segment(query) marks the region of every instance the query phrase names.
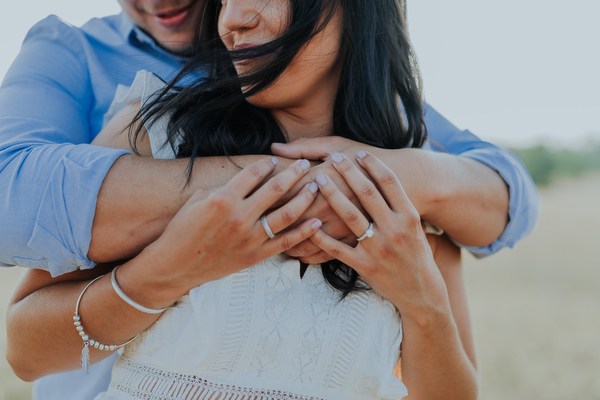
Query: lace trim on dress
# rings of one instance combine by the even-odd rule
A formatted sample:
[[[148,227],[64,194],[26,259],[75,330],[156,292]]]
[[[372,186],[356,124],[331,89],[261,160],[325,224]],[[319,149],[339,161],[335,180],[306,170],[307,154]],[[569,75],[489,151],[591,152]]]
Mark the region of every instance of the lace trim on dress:
[[[113,381],[108,392],[115,390],[134,399],[157,400],[283,400],[322,400],[324,399],[312,396],[306,396],[286,391],[278,390],[243,387],[227,384],[216,383],[193,375],[171,372],[134,362],[128,359],[120,359],[118,363],[120,368],[119,374],[113,374]]]

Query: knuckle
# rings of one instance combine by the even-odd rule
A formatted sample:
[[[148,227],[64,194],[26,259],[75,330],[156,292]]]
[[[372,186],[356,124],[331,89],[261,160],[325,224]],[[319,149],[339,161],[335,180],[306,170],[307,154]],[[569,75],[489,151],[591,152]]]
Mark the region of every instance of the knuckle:
[[[245,167],[244,171],[246,171],[253,177],[257,179],[262,179],[264,174],[263,174],[262,170],[259,165],[255,164]]]
[[[233,197],[225,190],[220,190],[222,191],[215,192],[210,195],[207,200],[210,208],[217,212],[222,213],[226,213],[233,209]]]
[[[279,195],[284,195],[287,191],[280,179],[275,178],[270,181],[270,186],[273,192],[274,192]]]
[[[285,226],[287,226],[291,224],[297,219],[297,215],[294,210],[289,208],[286,208],[282,210],[281,214],[281,218],[284,225]]]
[[[381,184],[386,185],[390,185],[390,186],[394,185],[398,183],[398,180],[395,174],[394,174],[390,171],[386,171],[381,177],[379,180]]]
[[[367,198],[371,198],[374,197],[377,192],[377,190],[373,184],[364,184],[359,190],[360,195]]]
[[[231,215],[229,219],[229,226],[231,231],[234,232],[239,232],[244,227],[247,222],[247,218],[246,216],[241,214],[242,213],[236,213]]]
[[[197,200],[195,201],[201,200],[208,197],[210,194],[210,192],[205,188],[198,188],[191,197],[190,199]]]
[[[286,251],[290,249],[294,246],[295,242],[291,240],[290,236],[289,235],[285,235],[281,237],[280,244],[282,251]]]
[[[343,213],[343,218],[349,225],[353,224],[357,222],[359,218],[359,215],[355,212],[350,210]]]
[[[415,230],[421,231],[422,229],[421,220],[420,216],[417,212],[417,211],[413,209],[411,210],[406,211],[405,216],[406,222],[410,229]]]

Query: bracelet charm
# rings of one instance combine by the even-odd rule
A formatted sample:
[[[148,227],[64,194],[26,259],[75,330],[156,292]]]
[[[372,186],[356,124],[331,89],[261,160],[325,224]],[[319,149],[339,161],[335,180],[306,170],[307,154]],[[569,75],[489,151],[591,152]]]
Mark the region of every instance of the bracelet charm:
[[[85,333],[79,314],[79,305],[84,293],[91,285],[93,283],[105,275],[103,275],[94,279],[85,286],[78,298],[76,305],[75,313],[73,317],[73,323],[78,333],[84,342],[80,362],[82,368],[87,376],[89,373],[89,368],[90,362],[89,349],[90,345],[99,350],[113,351],[130,343],[136,339],[139,335],[139,334],[123,344],[117,345],[106,345],[92,339]]]

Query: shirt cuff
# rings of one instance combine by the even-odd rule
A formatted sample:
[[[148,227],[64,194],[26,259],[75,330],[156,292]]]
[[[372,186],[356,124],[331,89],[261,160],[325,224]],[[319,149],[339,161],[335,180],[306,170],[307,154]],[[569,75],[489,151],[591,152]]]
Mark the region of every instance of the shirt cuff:
[[[495,149],[476,149],[464,152],[461,156],[473,159],[486,165],[499,173],[509,188],[509,220],[502,235],[489,246],[479,247],[466,246],[455,243],[471,252],[476,258],[482,258],[495,253],[504,247],[513,248],[517,242],[530,233],[534,228],[538,221],[540,209],[538,192],[526,168],[516,156],[505,150],[497,148]]]
[[[27,245],[41,257],[37,260],[19,260],[19,265],[45,269],[50,272],[53,277],[80,269],[92,268],[96,264],[87,257],[91,238],[91,231],[99,191],[106,174],[118,157],[129,153],[124,150],[120,150],[90,145],[73,145],[56,164],[51,173],[40,202],[31,237]]]

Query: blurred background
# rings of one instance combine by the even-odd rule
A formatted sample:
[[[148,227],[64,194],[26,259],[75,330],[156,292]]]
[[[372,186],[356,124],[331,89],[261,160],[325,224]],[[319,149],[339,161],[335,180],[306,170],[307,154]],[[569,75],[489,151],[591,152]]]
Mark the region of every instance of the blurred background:
[[[499,2],[476,0],[408,0],[408,19],[411,38],[417,52],[423,77],[426,100],[458,127],[470,130],[485,140],[513,149],[527,165],[539,188],[542,205],[540,221],[534,233],[511,250],[504,250],[492,257],[477,261],[465,252],[464,257],[482,383],[481,400],[518,399],[600,399],[600,248],[598,244],[600,221],[600,61],[599,43],[600,27],[595,18],[600,14],[600,2],[596,0],[506,0]],[[65,0],[23,0],[6,6],[0,16],[0,79],[18,52],[28,28],[51,12],[78,26],[92,17],[118,13],[117,1]],[[0,270],[0,400],[25,400],[30,398],[31,385],[16,379],[5,360],[5,314],[8,298],[20,273],[17,268]]]

